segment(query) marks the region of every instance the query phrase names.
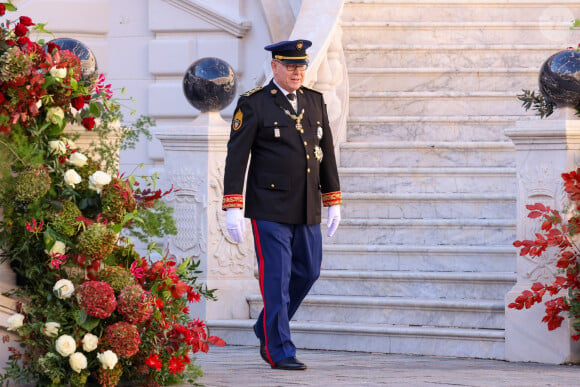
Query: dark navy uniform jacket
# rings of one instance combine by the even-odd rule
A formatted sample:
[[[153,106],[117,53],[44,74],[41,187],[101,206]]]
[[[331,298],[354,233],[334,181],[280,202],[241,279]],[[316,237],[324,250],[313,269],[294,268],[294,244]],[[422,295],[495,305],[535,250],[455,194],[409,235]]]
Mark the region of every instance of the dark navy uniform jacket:
[[[296,91],[299,113],[295,112],[283,92],[271,81],[267,86],[249,91],[239,98],[232,122],[225,170],[223,208],[244,208],[243,193],[247,165],[250,158],[246,184],[245,217],[290,224],[315,224],[321,222],[321,204],[328,206],[342,203],[342,199],[332,137],[323,96],[320,92],[304,87]],[[301,127],[284,110],[297,117],[302,110]]]

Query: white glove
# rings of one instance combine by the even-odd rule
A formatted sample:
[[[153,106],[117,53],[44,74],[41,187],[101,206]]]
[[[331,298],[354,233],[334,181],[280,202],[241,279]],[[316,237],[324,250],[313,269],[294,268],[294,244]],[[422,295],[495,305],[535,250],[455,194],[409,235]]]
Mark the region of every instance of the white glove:
[[[243,210],[240,208],[228,208],[226,211],[226,228],[232,240],[237,243],[241,243],[243,240],[243,235],[245,230],[245,226]]]
[[[337,229],[341,220],[340,209],[340,205],[333,205],[328,208],[327,226],[328,228],[327,235],[328,237],[332,237]]]

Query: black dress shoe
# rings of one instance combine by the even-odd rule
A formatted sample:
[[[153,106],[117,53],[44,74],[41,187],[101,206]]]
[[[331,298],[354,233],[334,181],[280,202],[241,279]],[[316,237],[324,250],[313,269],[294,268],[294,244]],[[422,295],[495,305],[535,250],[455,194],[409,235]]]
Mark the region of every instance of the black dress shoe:
[[[260,343],[260,355],[263,360],[268,364],[270,365],[270,361],[268,359],[266,348],[265,344],[264,343]]]
[[[278,362],[274,365],[272,367],[273,369],[290,370],[306,370],[307,366],[294,357],[289,357]]]

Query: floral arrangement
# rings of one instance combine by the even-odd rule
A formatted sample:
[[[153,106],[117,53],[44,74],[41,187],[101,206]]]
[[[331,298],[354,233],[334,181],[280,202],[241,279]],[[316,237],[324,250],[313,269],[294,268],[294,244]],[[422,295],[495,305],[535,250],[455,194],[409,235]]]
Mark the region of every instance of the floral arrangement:
[[[557,266],[561,271],[550,284],[534,283],[531,288],[522,292],[508,307],[521,310],[531,308],[534,304],[543,303],[546,307],[542,322],[546,323],[549,330],[554,330],[561,326],[564,319],[563,312],[573,321],[573,331],[572,339],[580,340],[580,248],[575,237],[580,231],[580,169],[562,174],[565,192],[569,195],[572,207],[569,214],[564,214],[541,203],[525,206],[529,211],[528,218],[542,220],[541,232],[535,233],[535,240],[518,240],[514,242],[514,246],[520,249],[520,255],[536,258],[547,252],[554,252],[557,259]],[[543,301],[545,297],[549,297],[547,301]]]
[[[171,209],[161,200],[173,190],[162,191],[156,187],[157,176],[124,176],[117,173],[118,151],[135,143],[139,136],[149,136],[150,119],[141,116],[131,127],[120,126],[124,119],[120,105],[103,75],[91,77],[84,73],[79,58],[51,42],[29,39],[29,28],[42,32],[45,28],[24,15],[15,20],[2,23],[0,29],[0,201],[3,210],[0,225],[1,258],[16,272],[18,287],[6,295],[18,300],[16,313],[8,319],[8,329],[17,333],[19,343],[10,347],[10,358],[0,378],[0,383],[35,382],[38,386],[88,385],[114,386],[125,380],[132,385],[158,386],[193,381],[201,374],[191,355],[200,351],[207,352],[210,344],[226,345],[220,338],[209,335],[204,322],[190,317],[188,303],[214,297],[213,292],[196,282],[199,263],[189,259],[179,260],[153,243],[153,238],[177,233]],[[75,143],[79,136],[69,130],[72,125],[97,135],[97,140],[84,150]],[[11,2],[0,3],[0,16],[16,9]],[[137,241],[146,247],[143,255],[137,252]]]

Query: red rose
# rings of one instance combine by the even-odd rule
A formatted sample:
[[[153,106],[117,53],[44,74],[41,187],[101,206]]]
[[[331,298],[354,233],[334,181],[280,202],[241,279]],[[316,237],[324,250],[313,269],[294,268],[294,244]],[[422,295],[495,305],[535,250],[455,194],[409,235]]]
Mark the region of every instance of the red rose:
[[[82,119],[82,125],[89,131],[93,129],[95,125],[95,118],[93,117],[86,117]]]
[[[5,97],[3,93],[0,93],[0,103],[1,103],[5,101]]]
[[[6,8],[4,4],[2,3],[0,3],[0,16],[3,16],[5,14],[6,10]]]
[[[23,46],[30,43],[31,42],[29,38],[25,36],[22,36],[17,39],[17,43],[19,46]]]
[[[20,16],[20,23],[26,26],[31,26],[36,24],[34,23],[33,23],[31,18],[26,16]]]
[[[73,98],[71,101],[71,105],[77,110],[81,110],[83,107],[85,103],[85,99],[84,96],[80,96]],[[84,121],[83,124],[84,126]]]
[[[28,29],[24,24],[20,23],[16,25],[16,26],[14,29],[15,35],[21,37],[19,36],[24,36],[28,33]]]
[[[49,53],[53,53],[54,50],[60,50],[60,46],[58,44],[51,42],[49,42],[48,45],[48,51]]]

